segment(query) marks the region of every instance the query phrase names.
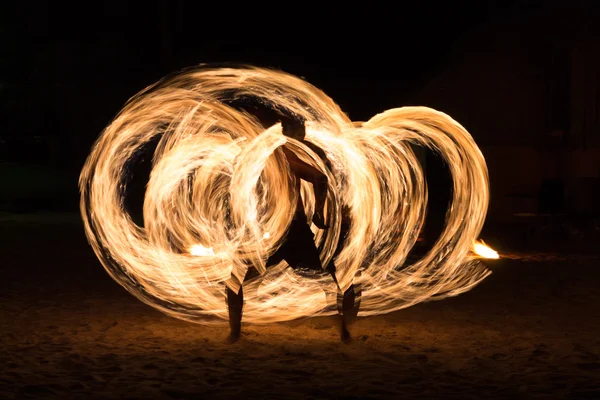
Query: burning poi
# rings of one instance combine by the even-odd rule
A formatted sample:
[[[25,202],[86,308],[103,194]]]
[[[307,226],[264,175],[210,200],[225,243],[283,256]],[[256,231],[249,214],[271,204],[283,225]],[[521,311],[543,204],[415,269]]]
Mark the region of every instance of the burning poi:
[[[198,323],[213,323],[228,319],[223,287],[238,291],[250,264],[259,271],[258,276],[245,282],[244,321],[264,323],[335,313],[336,307],[324,293],[338,290],[331,276],[306,277],[294,273],[284,261],[267,269],[266,261],[282,244],[300,194],[309,221],[314,213],[315,198],[312,186],[303,181],[299,195],[289,188],[289,168],[280,146],[284,146],[329,178],[325,215],[328,230],[311,225],[324,267],[335,257],[338,285],[344,291],[354,283],[362,287],[361,316],[388,313],[423,301],[453,296],[469,290],[491,273],[471,251],[485,220],[489,197],[487,166],[481,152],[469,133],[460,124],[444,113],[425,107],[406,107],[387,110],[363,123],[353,123],[329,96],[300,78],[278,71],[253,67],[215,67],[201,66],[168,77],[133,97],[99,137],[80,175],[81,209],[87,238],[109,275],[140,300],[174,317]],[[407,255],[416,242],[425,218],[427,195],[423,171],[411,145],[423,146],[439,154],[447,163],[453,179],[452,199],[444,230],[432,249],[419,261],[406,266]],[[145,145],[158,140],[143,206],[143,227],[136,224],[125,209],[126,172]],[[281,123],[265,129],[252,115],[232,105],[236,100],[250,97],[268,108],[303,119],[306,124],[306,140],[323,149],[330,162],[328,166],[308,145],[282,134]],[[340,238],[341,208],[347,209],[351,230],[345,240]]]

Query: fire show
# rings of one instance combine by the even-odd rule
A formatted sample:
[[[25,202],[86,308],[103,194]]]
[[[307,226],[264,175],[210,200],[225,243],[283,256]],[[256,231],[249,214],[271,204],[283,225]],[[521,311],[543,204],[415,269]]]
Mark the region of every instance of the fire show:
[[[365,122],[352,122],[331,97],[302,79],[284,72],[250,66],[232,67],[198,66],[170,76],[132,97],[95,143],[80,176],[80,208],[88,241],[110,276],[139,300],[173,317],[204,325],[226,321],[233,302],[225,300],[243,294],[243,321],[261,324],[336,313],[348,293],[359,316],[385,314],[429,300],[437,300],[467,292],[491,273],[480,260],[499,256],[478,239],[485,220],[489,200],[488,173],[483,155],[468,131],[450,116],[427,107],[405,107],[385,110]],[[443,230],[428,252],[416,261],[409,257],[426,218],[428,193],[423,168],[415,152],[415,146],[430,150],[442,157],[452,175],[452,195]],[[152,167],[143,202],[143,225],[135,223],[124,204],[132,167],[138,155],[153,142]],[[256,105],[278,115],[280,120],[268,125],[245,104]]]
[[[96,2],[7,2],[0,17],[5,44],[0,61],[0,265],[2,275],[0,293],[0,399],[476,399],[600,399],[600,245],[600,23],[600,0],[430,2],[426,1],[319,5],[221,2],[178,0],[139,2],[121,0]]]

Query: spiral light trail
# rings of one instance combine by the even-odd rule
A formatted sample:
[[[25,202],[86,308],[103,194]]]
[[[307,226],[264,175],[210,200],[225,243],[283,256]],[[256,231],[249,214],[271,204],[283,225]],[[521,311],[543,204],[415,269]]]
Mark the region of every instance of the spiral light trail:
[[[472,288],[490,273],[472,250],[484,223],[489,197],[487,168],[483,156],[469,133],[448,115],[426,107],[404,107],[386,111],[363,123],[352,123],[330,97],[300,78],[278,71],[252,67],[220,67],[199,66],[164,79],[133,97],[97,140],[80,175],[81,207],[87,238],[109,275],[139,299],[174,317],[200,323],[216,323],[228,318],[223,285],[237,291],[249,267],[258,269],[257,277],[244,282],[244,321],[263,323],[334,313],[336,286],[330,275],[322,274],[309,277],[295,273],[284,261],[266,269],[266,260],[281,244],[294,213],[297,196],[301,196],[310,222],[314,209],[314,195],[311,184],[302,181],[301,193],[296,193],[287,176],[291,173],[281,147],[285,146],[329,177],[325,216],[329,229],[322,230],[311,224],[324,266],[335,260],[339,285],[344,291],[354,282],[362,287],[361,312],[363,316],[390,312],[427,300],[454,296]],[[422,146],[438,153],[448,165],[453,179],[453,193],[444,230],[432,249],[416,263],[406,261],[423,225],[428,197],[423,171],[411,145]],[[280,123],[265,129],[256,118],[232,104],[239,99],[252,98],[268,108],[306,120],[307,141],[325,150],[328,165],[306,144],[283,135]],[[143,148],[158,141],[144,200],[142,226],[137,225],[125,209],[126,172]],[[347,210],[351,229],[345,238],[340,236],[342,207]]]

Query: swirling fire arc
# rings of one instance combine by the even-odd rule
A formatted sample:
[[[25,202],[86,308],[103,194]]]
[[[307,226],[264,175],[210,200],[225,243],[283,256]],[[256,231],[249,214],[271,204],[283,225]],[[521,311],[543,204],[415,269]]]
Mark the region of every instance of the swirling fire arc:
[[[362,123],[353,123],[327,94],[299,78],[279,71],[253,67],[220,67],[200,66],[166,78],[132,98],[97,140],[80,175],[81,207],[87,238],[108,273],[134,296],[171,316],[199,323],[216,323],[227,319],[224,284],[237,291],[249,267],[261,273],[244,283],[245,300],[244,319],[249,322],[264,323],[335,313],[335,302],[326,294],[338,290],[332,278],[326,274],[313,277],[297,275],[284,261],[267,269],[266,260],[281,244],[294,212],[297,196],[301,196],[309,222],[314,211],[314,195],[311,185],[303,181],[300,194],[293,191],[287,178],[290,169],[280,147],[285,146],[326,175],[329,181],[325,214],[329,230],[311,226],[324,265],[335,259],[339,285],[344,290],[354,282],[362,286],[361,316],[387,313],[424,301],[457,295],[474,287],[490,273],[471,250],[484,224],[489,199],[488,174],[484,157],[468,131],[446,114],[426,107],[406,107],[387,110]],[[406,261],[424,223],[427,199],[424,173],[412,146],[421,146],[439,154],[446,161],[453,179],[452,197],[444,230],[429,252],[416,262]],[[234,105],[236,100],[250,98],[271,109],[306,121],[306,140],[324,150],[328,164],[304,143],[283,135],[280,123],[265,129],[254,116]],[[125,208],[126,174],[139,153],[152,143],[156,144],[143,205],[143,226],[136,224]],[[340,237],[341,209],[347,210],[350,228],[347,236]]]

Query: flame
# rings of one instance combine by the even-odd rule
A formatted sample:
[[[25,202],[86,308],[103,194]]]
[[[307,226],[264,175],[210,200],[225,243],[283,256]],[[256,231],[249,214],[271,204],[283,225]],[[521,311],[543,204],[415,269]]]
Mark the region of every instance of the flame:
[[[207,248],[200,244],[194,244],[196,245],[192,245],[189,249],[189,253],[194,256],[214,256],[215,254],[212,248]]]
[[[473,252],[482,258],[491,259],[498,259],[500,258],[498,252],[497,252],[487,245],[485,243],[483,240],[478,240],[473,243]]]
[[[133,295],[171,316],[199,323],[211,323],[217,317],[225,321],[228,314],[224,299],[224,284],[237,291],[250,266],[258,270],[259,276],[244,282],[245,302],[244,317],[247,322],[265,323],[338,312],[324,292],[337,292],[336,284],[328,274],[307,278],[294,273],[284,261],[267,269],[266,260],[281,245],[301,195],[309,221],[314,211],[314,196],[311,185],[303,181],[300,193],[295,192],[286,158],[279,148],[283,145],[326,175],[329,180],[325,214],[327,231],[311,225],[323,265],[335,262],[339,286],[345,291],[353,282],[362,286],[361,316],[387,313],[428,300],[454,296],[471,289],[491,272],[469,253],[485,221],[489,198],[487,164],[470,134],[447,114],[425,107],[406,107],[387,110],[362,123],[353,123],[331,98],[302,79],[283,72],[253,67],[217,68],[202,66],[166,78],[132,98],[98,138],[80,174],[81,210],[87,238],[107,272]],[[426,210],[427,194],[422,167],[412,149],[413,144],[436,151],[446,161],[455,183],[445,229],[428,254],[411,265],[405,263],[422,227]],[[123,208],[124,172],[141,149],[153,139],[159,139],[144,200],[144,225],[137,226]],[[253,117],[231,106],[226,100],[247,97],[258,99],[261,103],[306,120],[306,140],[326,151],[329,166],[305,143],[283,136],[280,123],[266,129]],[[348,210],[349,234],[340,243],[341,208]]]

